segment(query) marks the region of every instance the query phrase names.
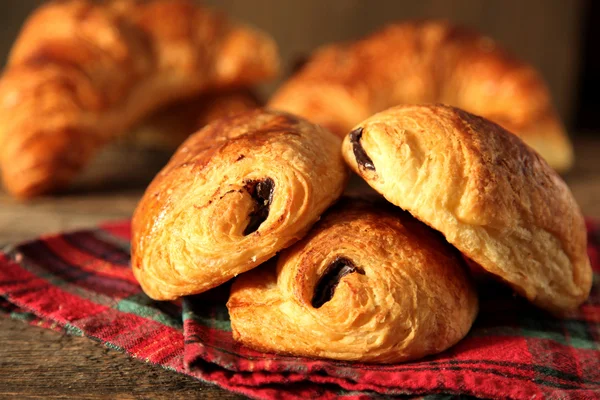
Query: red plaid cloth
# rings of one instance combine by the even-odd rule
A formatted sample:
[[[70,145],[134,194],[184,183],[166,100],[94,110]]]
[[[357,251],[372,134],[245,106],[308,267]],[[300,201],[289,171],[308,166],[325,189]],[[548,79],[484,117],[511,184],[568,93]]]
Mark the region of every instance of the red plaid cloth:
[[[482,290],[480,315],[468,336],[457,345],[442,354],[412,363],[384,366],[287,357],[255,352],[233,342],[226,304],[228,285],[203,294],[187,298],[182,302],[154,302],[141,291],[129,267],[129,223],[118,223],[90,230],[45,237],[20,245],[7,248],[0,258],[0,312],[33,324],[99,340],[109,347],[123,351],[136,358],[219,385],[224,388],[256,398],[368,398],[399,395],[425,395],[434,399],[443,394],[461,394],[487,398],[509,398],[600,399],[600,231],[600,227],[588,223],[590,257],[595,273],[591,299],[567,319],[556,319],[533,307],[504,287],[495,284]]]

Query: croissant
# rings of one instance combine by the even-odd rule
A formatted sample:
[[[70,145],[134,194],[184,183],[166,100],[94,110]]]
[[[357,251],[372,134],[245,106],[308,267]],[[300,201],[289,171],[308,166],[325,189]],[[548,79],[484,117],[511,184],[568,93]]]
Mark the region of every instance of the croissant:
[[[477,314],[478,302],[476,293],[459,253],[438,234],[406,213],[376,203],[344,199],[325,215],[304,239],[282,252],[276,265],[260,267],[238,277],[232,287],[228,307],[234,339],[250,347],[263,351],[342,360],[389,363],[411,360],[443,351],[459,341],[467,334]]]
[[[573,160],[572,146],[553,107],[547,87],[535,69],[510,55],[491,39],[473,31],[441,21],[398,22],[354,43],[330,45],[319,50],[312,56],[302,69],[280,88],[269,102],[270,107],[291,112],[323,125],[342,136],[346,135],[353,126],[375,113],[399,104],[442,103],[457,107],[492,120],[519,136],[543,156],[551,166],[560,171],[568,170]]]
[[[218,119],[260,107],[260,102],[250,89],[237,89],[205,93],[192,99],[187,99],[169,104],[151,115],[130,131],[124,136],[122,142],[127,145],[149,149],[174,151],[182,144],[185,139],[197,130]]]
[[[391,202],[442,233],[446,239],[472,261],[510,285],[519,293],[540,307],[560,315],[577,308],[590,294],[592,273],[587,252],[587,237],[583,216],[568,186],[540,156],[518,138],[494,123],[456,108],[446,106],[406,105],[394,107],[377,114],[358,124],[344,140],[342,149],[346,163],[373,188]]]
[[[335,135],[306,121],[287,114],[255,110],[215,121],[186,140],[149,186],[134,213],[132,225],[132,269],[144,291],[155,300],[168,300],[208,290],[266,261],[282,249],[301,239],[319,217],[343,192],[348,173],[340,152],[341,142]]]
[[[67,0],[44,5],[29,18],[12,50],[7,68],[0,80],[0,162],[5,186],[10,193],[20,197],[30,197],[50,192],[68,184],[102,145],[123,133],[142,117],[165,103],[195,95],[206,90],[234,86],[246,86],[275,75],[278,68],[277,50],[273,40],[261,32],[229,21],[221,15],[193,4],[190,0],[110,0],[103,2],[88,0]]]

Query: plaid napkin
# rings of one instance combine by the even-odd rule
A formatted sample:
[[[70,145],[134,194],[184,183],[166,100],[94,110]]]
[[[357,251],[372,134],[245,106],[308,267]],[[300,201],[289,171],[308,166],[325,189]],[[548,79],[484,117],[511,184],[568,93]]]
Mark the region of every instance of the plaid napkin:
[[[588,222],[589,253],[595,272],[593,289],[589,301],[567,319],[559,320],[535,308],[503,286],[492,284],[481,291],[481,313],[469,335],[457,345],[442,354],[411,363],[387,366],[350,363],[281,356],[256,352],[233,342],[226,304],[229,287],[225,285],[203,294],[187,298],[180,302],[157,302],[150,299],[140,290],[129,267],[129,222],[101,226],[96,229],[45,237],[23,244],[6,248],[0,255],[0,312],[35,325],[88,337],[147,362],[256,398],[370,398],[413,395],[423,395],[427,398],[440,398],[451,393],[480,397],[525,399],[540,398],[565,399],[600,398],[600,227]]]

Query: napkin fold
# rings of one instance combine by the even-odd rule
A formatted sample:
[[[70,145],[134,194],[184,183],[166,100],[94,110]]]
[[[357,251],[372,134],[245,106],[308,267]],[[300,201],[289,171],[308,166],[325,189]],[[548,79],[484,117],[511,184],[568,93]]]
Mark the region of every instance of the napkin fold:
[[[565,319],[557,319],[535,308],[503,286],[492,283],[480,290],[481,311],[468,337],[446,352],[411,363],[392,365],[379,365],[308,359],[256,352],[233,341],[226,305],[229,284],[177,302],[158,302],[146,297],[134,278],[129,263],[130,223],[124,222],[103,225],[95,229],[42,237],[19,245],[6,247],[0,255],[0,313],[42,327],[88,337],[142,360],[254,398],[325,398],[368,398],[423,395],[429,398],[440,398],[452,393],[487,398],[558,398],[563,399],[600,398],[600,226],[588,221],[588,251],[594,270],[594,282],[590,298],[580,309]]]

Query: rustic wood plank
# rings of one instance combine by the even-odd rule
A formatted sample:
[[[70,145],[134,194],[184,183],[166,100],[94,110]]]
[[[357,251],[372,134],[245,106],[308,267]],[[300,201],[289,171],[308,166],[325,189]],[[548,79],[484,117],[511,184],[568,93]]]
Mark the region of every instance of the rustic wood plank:
[[[600,219],[600,137],[596,135],[590,135],[575,138],[575,146],[576,162],[574,168],[564,177],[580,207],[585,216]]]
[[[86,338],[65,335],[52,331],[31,326],[19,321],[0,318],[0,398],[57,399],[66,398],[89,399],[161,399],[186,398],[240,399],[244,397],[199,381],[193,378],[132,359],[124,354],[106,348],[101,345]]]

